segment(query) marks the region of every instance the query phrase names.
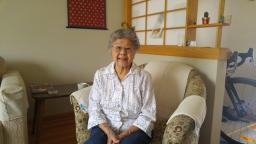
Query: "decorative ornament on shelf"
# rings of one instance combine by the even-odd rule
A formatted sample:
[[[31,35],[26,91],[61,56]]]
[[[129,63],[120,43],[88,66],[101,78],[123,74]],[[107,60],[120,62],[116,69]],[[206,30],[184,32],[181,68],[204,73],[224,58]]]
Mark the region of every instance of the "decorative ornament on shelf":
[[[231,24],[232,16],[233,15],[227,15],[225,16],[224,17],[224,23],[229,24]]]
[[[159,16],[158,14],[158,17],[155,22],[151,32],[151,38],[162,38],[164,26],[164,14],[160,14]]]
[[[209,24],[210,19],[209,14],[207,11],[205,12],[204,13],[204,17],[202,17],[202,24]]]
[[[224,21],[224,16],[221,16],[219,20],[219,23],[222,23],[223,25]]]

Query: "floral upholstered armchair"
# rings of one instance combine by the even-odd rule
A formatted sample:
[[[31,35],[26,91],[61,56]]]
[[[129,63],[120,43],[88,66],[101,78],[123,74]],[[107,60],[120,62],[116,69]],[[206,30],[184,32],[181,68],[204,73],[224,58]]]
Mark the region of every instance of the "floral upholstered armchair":
[[[205,102],[206,94],[206,90],[205,85],[199,73],[193,68],[187,65],[181,63],[173,62],[150,62],[142,66],[144,69],[151,73],[154,88],[156,97],[157,109],[157,120],[155,124],[155,128],[153,134],[152,144],[197,144],[199,137],[199,131],[202,123],[203,123],[206,113],[206,106]],[[89,132],[87,129],[88,113],[86,113],[86,109],[82,105],[78,103],[77,97],[85,97],[89,95],[90,87],[87,87],[71,94],[71,101],[74,108],[76,128],[76,138],[78,144],[83,144],[85,140],[89,137]]]

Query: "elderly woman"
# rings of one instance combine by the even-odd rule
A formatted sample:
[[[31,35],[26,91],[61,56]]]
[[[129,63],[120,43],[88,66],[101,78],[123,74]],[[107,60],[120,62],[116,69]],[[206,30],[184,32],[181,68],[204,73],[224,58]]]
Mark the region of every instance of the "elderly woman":
[[[113,61],[107,66],[96,71],[94,79],[94,83],[89,98],[89,116],[88,127],[91,131],[90,138],[84,143],[87,144],[146,144],[150,143],[151,137],[151,133],[153,129],[153,124],[156,119],[156,107],[154,91],[152,86],[151,77],[149,73],[141,69],[132,62],[139,46],[139,40],[134,31],[130,29],[119,29],[112,33],[109,43],[109,49],[110,47]]]

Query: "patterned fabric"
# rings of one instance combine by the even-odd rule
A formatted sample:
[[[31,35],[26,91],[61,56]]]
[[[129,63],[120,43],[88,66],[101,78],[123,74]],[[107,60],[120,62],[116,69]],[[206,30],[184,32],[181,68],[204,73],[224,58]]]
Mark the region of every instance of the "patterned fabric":
[[[174,117],[170,123],[166,126],[166,124],[167,120],[157,121],[156,121],[154,130],[153,131],[153,138],[151,143],[154,144],[197,144],[198,142],[198,137],[194,134],[192,130],[193,130],[195,126],[194,121],[190,118],[184,115],[180,115],[175,117]],[[87,126],[88,114],[85,114],[78,109],[80,109],[74,98],[72,98],[75,115],[76,121],[76,130],[77,140],[78,144],[83,144],[83,143],[89,136],[89,132],[85,129],[83,128]],[[203,96],[206,92],[204,83],[201,77],[197,71],[193,70],[192,70],[189,75],[185,96],[194,95],[198,95]]]
[[[72,102],[75,115],[76,132],[76,134],[77,144],[83,144],[85,140],[87,140],[89,138],[90,134],[88,130],[87,129],[87,125],[89,116],[88,113],[85,113],[81,110],[80,109],[79,105],[76,100],[73,96],[71,96],[71,100]]]
[[[172,143],[175,144],[179,144],[183,143],[183,141],[187,135],[186,134],[192,133],[193,130],[195,126],[193,119],[185,115],[179,115],[175,117],[168,123],[168,124],[165,130],[165,132],[163,138],[163,143],[166,144]]]
[[[200,96],[205,97],[206,93],[206,89],[205,84],[200,75],[196,70],[191,70],[190,74],[189,74],[187,86],[185,94],[185,96],[196,95]]]
[[[153,131],[153,135],[152,135],[153,137],[151,143],[154,144],[162,144],[162,140],[163,136],[166,126],[166,124],[167,120],[157,120],[155,124],[155,127]]]
[[[106,0],[68,0],[68,18],[69,26],[78,27],[97,28],[106,28],[106,19],[105,8]]]
[[[88,129],[89,129],[101,123],[106,122],[111,126],[113,130],[117,133],[121,132],[127,129],[132,125],[133,125],[141,129],[151,137],[151,132],[153,128],[153,123],[156,118],[156,106],[155,97],[152,85],[151,78],[150,74],[133,64],[130,70],[123,80],[120,81],[115,71],[114,67],[115,63],[113,62],[106,67],[100,69],[96,72],[93,85],[90,93],[89,100],[89,116]]]

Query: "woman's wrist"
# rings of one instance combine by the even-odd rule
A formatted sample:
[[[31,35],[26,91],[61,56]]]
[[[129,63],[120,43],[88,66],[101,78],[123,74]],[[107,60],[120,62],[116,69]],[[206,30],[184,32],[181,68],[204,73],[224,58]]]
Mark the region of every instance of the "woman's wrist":
[[[128,136],[132,133],[131,129],[128,129],[125,131],[124,132],[122,135],[124,137]]]
[[[123,139],[125,137],[129,136],[130,134],[128,130],[121,132],[118,137],[120,138],[118,139]]]
[[[133,132],[129,129],[126,131],[128,131],[128,135],[129,135]]]
[[[99,124],[99,126],[104,132],[107,136],[110,136],[114,134],[112,130],[108,125],[107,123],[101,123],[103,124]]]

